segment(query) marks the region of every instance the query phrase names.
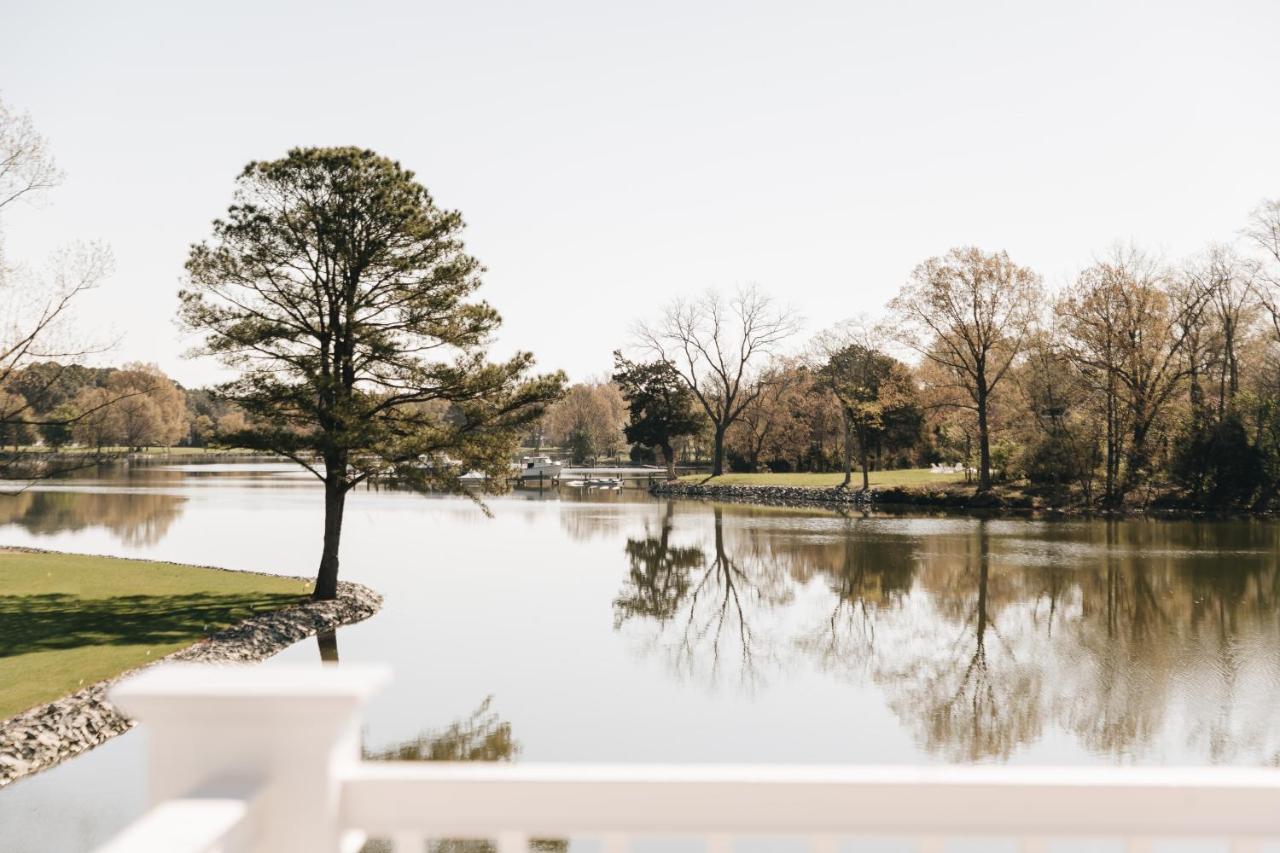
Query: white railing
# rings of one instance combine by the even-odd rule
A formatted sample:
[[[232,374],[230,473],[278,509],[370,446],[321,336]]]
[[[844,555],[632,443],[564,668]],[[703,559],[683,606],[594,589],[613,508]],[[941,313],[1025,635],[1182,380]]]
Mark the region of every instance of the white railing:
[[[527,850],[529,838],[599,838],[608,853],[626,851],[632,839],[650,836],[698,836],[716,853],[728,853],[736,837],[804,837],[816,853],[836,850],[845,838],[891,837],[911,839],[921,851],[940,851],[951,838],[1014,838],[1025,853],[1042,853],[1059,839],[1120,839],[1135,853],[1168,839],[1226,840],[1235,853],[1256,853],[1265,839],[1280,839],[1280,771],[1258,768],[1151,768],[853,767],[469,764],[360,761],[360,710],[366,698],[388,678],[385,669],[345,666],[338,668],[253,668],[157,667],[119,685],[112,700],[149,729],[151,812],[102,850],[112,853],[274,853],[355,851],[367,836],[393,839],[397,853],[422,853],[429,838],[488,838],[504,853]]]

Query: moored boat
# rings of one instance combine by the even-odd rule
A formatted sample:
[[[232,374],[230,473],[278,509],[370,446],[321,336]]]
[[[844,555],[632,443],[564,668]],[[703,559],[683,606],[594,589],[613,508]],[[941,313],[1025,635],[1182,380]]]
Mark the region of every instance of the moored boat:
[[[553,461],[548,455],[526,457],[522,460],[518,475],[521,480],[535,480],[554,481],[560,478],[562,467],[561,463]]]

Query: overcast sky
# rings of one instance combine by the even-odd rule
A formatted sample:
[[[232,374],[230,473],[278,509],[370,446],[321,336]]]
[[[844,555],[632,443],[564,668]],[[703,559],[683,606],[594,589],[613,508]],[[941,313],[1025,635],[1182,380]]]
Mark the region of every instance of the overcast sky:
[[[1261,197],[1280,195],[1280,1],[835,3],[377,2],[54,3],[0,0],[0,98],[34,118],[69,177],[44,206],[17,210],[4,224],[8,254],[32,262],[66,239],[100,238],[114,247],[118,271],[80,311],[84,324],[122,335],[113,360],[152,360],[187,384],[218,378],[216,367],[180,358],[186,346],[172,320],[185,251],[227,207],[236,172],[249,160],[274,158],[299,145],[356,145],[374,148],[414,169],[440,204],[464,212],[469,249],[489,268],[482,293],[506,318],[497,350],[532,349],[542,365],[582,378],[604,372],[632,322],[677,295],[753,282],[793,304],[813,330],[850,315],[878,313],[917,262],[959,244],[1006,249],[1057,287],[1115,240],[1134,240],[1175,260],[1212,240],[1230,240]]]

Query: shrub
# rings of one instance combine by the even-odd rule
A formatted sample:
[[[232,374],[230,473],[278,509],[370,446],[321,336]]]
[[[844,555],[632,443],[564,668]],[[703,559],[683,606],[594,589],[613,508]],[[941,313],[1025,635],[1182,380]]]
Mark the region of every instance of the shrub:
[[[1241,417],[1236,412],[1228,412],[1217,422],[1194,424],[1180,433],[1175,440],[1171,460],[1171,472],[1175,481],[1190,492],[1196,500],[1218,506],[1250,504],[1262,486],[1266,460],[1260,450],[1251,443]]]

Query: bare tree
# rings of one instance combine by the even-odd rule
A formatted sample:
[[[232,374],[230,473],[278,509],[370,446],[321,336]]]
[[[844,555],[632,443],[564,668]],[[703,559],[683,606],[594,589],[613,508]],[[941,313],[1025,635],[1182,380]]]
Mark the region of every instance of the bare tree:
[[[711,421],[714,438],[712,477],[723,473],[726,431],[762,392],[760,364],[799,329],[799,318],[753,287],[746,287],[729,299],[712,290],[693,300],[678,300],[670,304],[656,324],[639,323],[634,334],[641,349],[671,366],[680,374]]]
[[[1250,223],[1246,230],[1246,235],[1278,263],[1280,263],[1280,198],[1264,200],[1251,214]]]
[[[942,367],[963,391],[968,401],[962,404],[976,413],[979,445],[979,493],[991,489],[991,467],[989,411],[991,396],[1021,351],[1036,322],[1042,295],[1039,275],[1013,263],[1005,252],[989,253],[970,247],[953,249],[944,256],[931,258],[918,266],[890,306],[898,321],[897,335],[900,342]]]
[[[1252,213],[1249,224],[1245,231],[1246,237],[1263,252],[1267,265],[1259,270],[1255,282],[1255,289],[1269,317],[1275,337],[1280,340],[1280,198],[1263,201]]]
[[[37,360],[68,362],[105,349],[69,332],[67,326],[74,301],[98,285],[111,271],[111,253],[100,244],[74,244],[57,252],[43,269],[11,265],[0,253],[0,389],[9,386],[16,373]],[[36,131],[29,116],[17,114],[0,101],[0,217],[9,211],[18,200],[33,200],[62,180],[44,138]],[[71,465],[70,460],[56,458],[53,453],[37,454],[16,451],[0,457],[0,477],[28,479],[48,475]],[[7,433],[21,432],[25,428],[69,421],[38,415],[25,403],[6,407],[0,418]],[[58,380],[56,370],[45,377],[49,385]],[[89,458],[73,461],[77,465],[98,461]]]
[[[1221,417],[1240,389],[1241,357],[1257,319],[1260,266],[1256,260],[1242,255],[1231,246],[1213,243],[1199,256],[1188,261],[1182,269],[1178,296],[1194,306],[1204,300],[1204,309],[1191,315],[1200,321],[1188,336],[1187,359],[1191,375],[1192,404],[1199,410],[1203,405],[1199,372],[1206,367],[1214,370],[1217,398],[1217,417]]]
[[[29,115],[20,115],[12,111],[4,102],[0,100],[0,211],[24,196],[52,188],[61,182],[62,176],[50,154],[46,140],[38,133]]]
[[[1075,286],[1057,305],[1069,354],[1087,380],[1104,395],[1106,415],[1106,498],[1113,503],[1120,502],[1137,484],[1149,465],[1148,443],[1158,418],[1192,371],[1186,352],[1208,302],[1206,291],[1192,287],[1174,288],[1169,275],[1155,260],[1134,248],[1115,248],[1107,258],[1084,270]],[[1122,456],[1124,463],[1123,477],[1119,474]]]

